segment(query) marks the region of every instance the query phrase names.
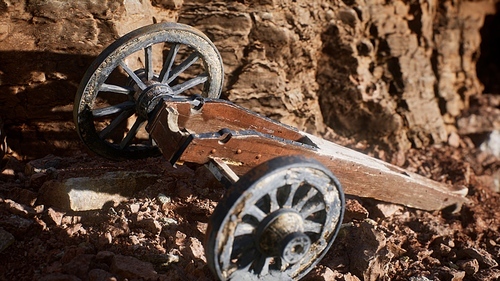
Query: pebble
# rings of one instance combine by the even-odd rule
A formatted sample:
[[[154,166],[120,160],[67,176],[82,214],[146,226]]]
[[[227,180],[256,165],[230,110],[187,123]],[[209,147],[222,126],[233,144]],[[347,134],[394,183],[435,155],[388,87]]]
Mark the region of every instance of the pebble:
[[[490,134],[487,140],[480,145],[480,149],[485,152],[490,153],[500,158],[500,130],[495,130],[490,133]]]
[[[346,203],[344,218],[344,222],[349,222],[353,220],[363,220],[369,217],[369,213],[357,200],[353,199],[348,199],[347,198]]]
[[[112,274],[102,269],[100,269],[96,268],[98,269],[93,269],[88,272],[88,281],[102,281],[106,280],[109,281],[113,280],[117,280],[115,276]]]
[[[113,273],[124,279],[126,278],[130,280],[131,279],[152,280],[156,280],[157,276],[157,273],[151,263],[141,261],[133,257],[129,256],[118,255],[114,255],[110,270]]]
[[[171,202],[171,198],[165,195],[166,194],[159,193],[156,199],[162,204],[170,203]]]
[[[36,211],[32,208],[22,204],[20,204],[14,201],[9,199],[5,199],[4,202],[5,206],[9,212],[13,214],[18,215],[25,217],[29,217],[35,215]]]
[[[492,257],[489,253],[482,249],[476,248],[470,247],[472,248],[466,248],[462,251],[470,257],[477,260],[478,261],[480,265],[484,265],[487,268],[493,268],[499,265],[498,264]]]
[[[143,228],[148,231],[155,235],[157,235],[161,233],[162,227],[160,223],[156,220],[152,218],[146,218],[148,219],[143,219],[137,222],[137,226]]]
[[[201,260],[206,263],[206,259],[203,245],[202,244],[198,239],[194,237],[190,237],[189,240],[189,247],[194,258],[197,259]]]
[[[65,213],[57,211],[56,210],[52,208],[48,208],[47,211],[47,216],[48,222],[57,225],[55,226],[59,226],[62,224],[62,220],[64,216]]]
[[[466,272],[466,274],[471,275],[472,275],[478,272],[479,270],[479,264],[477,260],[475,259],[471,259],[467,260],[461,260],[456,263],[459,268],[460,268]]]
[[[460,145],[460,136],[455,132],[451,132],[449,135],[448,140],[448,144],[453,147],[458,148]]]
[[[72,274],[84,280],[90,268],[91,263],[95,256],[96,255],[90,254],[80,254],[75,257],[69,262],[65,264],[64,264],[62,269],[64,273],[71,274]]]
[[[139,212],[140,208],[140,204],[136,203],[132,204],[130,204],[129,207],[132,214],[135,214]]]
[[[172,218],[165,217],[161,217],[160,219],[159,217],[159,221],[163,223],[165,225],[176,225],[178,224],[177,220],[176,220]]]
[[[13,243],[14,243],[15,239],[13,235],[2,228],[0,228],[0,253],[2,252],[7,248]]]
[[[380,204],[376,204],[375,208],[381,214],[382,218],[387,218],[399,213],[401,213],[402,207],[398,205],[392,204],[382,203],[378,203]]]

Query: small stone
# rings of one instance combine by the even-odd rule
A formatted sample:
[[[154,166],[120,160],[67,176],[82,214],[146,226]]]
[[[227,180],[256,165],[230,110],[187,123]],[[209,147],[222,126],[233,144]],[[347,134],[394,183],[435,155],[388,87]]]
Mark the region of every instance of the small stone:
[[[49,176],[45,173],[41,172],[43,173],[36,173],[30,176],[28,184],[29,187],[38,190],[43,184],[43,183],[49,179]]]
[[[56,210],[52,208],[48,208],[47,212],[49,223],[55,224],[56,226],[60,226],[62,223],[62,219],[65,213],[57,211]]]
[[[79,223],[65,229],[69,237],[71,237],[76,236],[74,235],[78,233],[85,234],[86,232],[86,231],[83,227],[81,223]]]
[[[109,225],[108,228],[108,232],[115,238],[120,236],[127,235],[130,231],[129,227],[127,222],[122,221],[122,222],[115,223],[114,225]]]
[[[26,175],[30,176],[36,173],[51,173],[53,172],[61,166],[62,158],[52,155],[47,155],[46,157],[28,162],[24,170]]]
[[[487,140],[480,145],[480,149],[485,152],[490,153],[500,158],[500,130],[495,130],[490,133],[490,134]]]
[[[31,207],[34,206],[37,199],[38,194],[32,191],[25,188],[14,187],[9,193],[9,198],[18,203],[26,205]]]
[[[190,237],[189,240],[189,247],[194,258],[197,259],[201,260],[206,263],[206,259],[203,245],[202,244],[198,239],[194,237]]]
[[[340,9],[337,14],[338,19],[339,19],[345,24],[349,25],[350,27],[354,27],[356,24],[358,20],[357,13],[351,8],[346,7]]]
[[[7,156],[6,155],[7,160],[4,167],[5,170],[10,170],[9,174],[10,173],[13,175],[23,172],[25,168],[25,165],[17,159],[15,157]]]
[[[157,200],[162,204],[171,203],[171,198],[161,193],[159,193],[157,197]]]
[[[487,242],[488,246],[493,247],[497,246],[497,244],[493,239],[489,239],[485,242]]]
[[[75,257],[69,262],[68,263],[63,265],[63,272],[65,273],[72,274],[78,277],[83,280],[85,280],[86,275],[90,268],[90,265],[95,256],[96,255],[90,254],[82,254]]]
[[[360,280],[357,276],[350,274],[352,273],[348,273],[343,276],[344,277],[344,281],[360,281]],[[325,278],[325,280],[335,280],[333,279],[329,279]],[[330,270],[331,272],[331,269]]]
[[[98,269],[93,269],[88,272],[88,281],[112,281],[117,280],[115,276],[112,274],[102,269],[96,268]]]
[[[31,74],[31,81],[37,83],[41,83],[46,81],[46,76],[44,72],[40,71],[33,71],[29,74]]]
[[[138,213],[140,209],[140,204],[136,203],[132,204],[131,203],[129,207],[131,212],[133,214],[134,214]]]
[[[13,214],[18,215],[25,217],[29,217],[35,215],[36,213],[34,209],[25,205],[17,203],[12,200],[8,199],[7,199],[3,201],[6,207],[6,208],[9,212]]]
[[[344,222],[349,222],[353,220],[363,220],[369,217],[369,213],[357,200],[353,199],[348,199],[347,198],[346,203],[344,218]]]
[[[135,245],[141,244],[140,243],[140,242],[137,236],[135,235],[130,235],[129,238],[130,239],[132,244]]]
[[[474,276],[474,280],[489,281],[496,281],[500,280],[500,269],[495,268],[491,268],[489,269],[485,269],[481,270],[477,273]]]
[[[454,281],[460,281],[464,280],[466,273],[465,271],[451,270],[449,272],[450,276],[451,275],[449,280]]]
[[[98,252],[95,258],[96,258],[96,261],[105,263],[106,264],[111,265],[113,258],[115,254],[113,252],[109,251],[102,251]]]
[[[460,145],[460,136],[455,132],[451,132],[448,137],[448,144],[453,147],[458,148]]]
[[[38,205],[33,208],[36,214],[40,214],[44,212],[45,206],[43,205]]]
[[[497,172],[492,175],[484,175],[476,176],[476,179],[481,185],[489,188],[495,192],[500,193],[500,171]]]
[[[166,217],[163,217],[159,218],[159,221],[165,225],[177,225],[178,223],[175,219]]]
[[[399,213],[401,213],[402,207],[398,205],[393,204],[379,203],[378,205],[377,203],[375,207],[382,217],[383,218],[387,218]]]
[[[99,236],[98,241],[100,243],[98,244],[102,246],[111,244],[113,240],[113,238],[110,232],[105,232],[104,235]]]
[[[1,173],[2,175],[9,176],[15,176],[15,171],[11,169],[7,168],[4,168]]]
[[[478,264],[483,265],[487,268],[493,268],[499,265],[498,264],[492,257],[489,253],[482,249],[476,248],[471,248],[473,247],[469,248],[466,248],[463,250],[467,255],[473,259],[475,259],[480,263]]]
[[[346,251],[350,260],[350,272],[358,276],[363,276],[363,280],[378,280],[384,275],[387,265],[394,255],[387,246],[387,240],[383,231],[378,228],[376,223],[370,223],[367,219],[355,227],[349,227],[347,235],[348,239]]]
[[[141,228],[143,228],[148,231],[155,235],[157,235],[161,233],[162,227],[160,223],[156,220],[152,218],[146,218],[148,219],[143,219],[137,222],[137,226]]]
[[[156,280],[157,273],[151,263],[141,261],[131,256],[115,255],[112,262],[111,267],[111,272],[117,275],[121,278],[135,279],[150,280]]]
[[[436,252],[438,254],[445,257],[449,255],[452,251],[452,248],[447,245],[440,243]]]
[[[61,221],[61,224],[64,225],[70,225],[77,224],[81,222],[82,218],[81,216],[68,216],[64,215]]]
[[[479,271],[479,264],[477,260],[475,259],[471,259],[469,260],[461,260],[456,263],[459,267],[460,268],[466,272],[466,274],[471,275],[471,276]]]
[[[28,229],[30,229],[34,224],[34,220],[32,219],[28,219],[21,217],[17,215],[11,214],[10,216],[6,216],[2,217],[2,221],[1,222],[3,227],[16,237],[23,237]]]
[[[14,236],[10,233],[6,231],[2,228],[0,228],[0,253],[2,252],[12,244],[15,240]]]

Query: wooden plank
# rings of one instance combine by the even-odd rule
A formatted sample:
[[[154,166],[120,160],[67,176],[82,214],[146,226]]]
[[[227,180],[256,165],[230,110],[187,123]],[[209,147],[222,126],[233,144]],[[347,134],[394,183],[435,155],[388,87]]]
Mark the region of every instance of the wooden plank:
[[[220,159],[240,176],[257,165],[278,156],[289,155],[301,155],[315,159],[330,169],[340,181],[346,193],[362,197],[366,197],[425,210],[436,210],[453,205],[461,205],[466,202],[467,188],[455,189],[451,186],[428,179],[420,175],[406,171],[398,167],[312,135],[291,129],[287,125],[280,128],[281,124],[224,101],[211,100],[199,111],[193,111],[182,102],[165,102],[163,113],[151,124],[151,128],[157,128],[149,132],[161,149],[171,162],[189,162],[205,164],[216,158]],[[157,126],[157,122],[164,123],[179,120],[179,126]],[[279,136],[268,134],[271,128],[273,132],[279,131]],[[175,139],[182,140],[182,143],[172,143]],[[170,134],[183,134],[176,137],[169,137]],[[293,136],[293,139],[286,139],[281,136]],[[191,135],[186,138],[186,131]],[[173,114],[179,117],[172,118]],[[168,132],[172,127],[176,128]]]

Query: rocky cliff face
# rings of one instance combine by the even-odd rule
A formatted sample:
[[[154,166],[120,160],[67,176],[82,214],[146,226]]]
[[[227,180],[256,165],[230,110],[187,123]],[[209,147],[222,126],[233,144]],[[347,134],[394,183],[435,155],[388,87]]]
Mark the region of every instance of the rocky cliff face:
[[[215,2],[200,0],[131,0],[83,1],[41,0],[16,1],[0,0],[0,108],[7,132],[7,141],[12,149],[19,154],[31,157],[42,151],[33,149],[33,145],[44,146],[43,154],[62,150],[71,150],[78,141],[73,129],[71,114],[73,98],[80,79],[88,66],[98,53],[118,37],[141,26],[162,21],[177,21],[197,27],[211,38],[222,54],[225,66],[226,83],[223,95],[230,100],[253,110],[312,133],[322,133],[329,127],[338,133],[384,143],[389,149],[398,150],[446,141],[449,133],[455,130],[456,117],[468,106],[469,97],[482,93],[482,87],[476,75],[476,63],[480,56],[481,30],[486,15],[495,14],[495,1],[438,0],[418,1],[347,0],[341,1],[272,0]]]

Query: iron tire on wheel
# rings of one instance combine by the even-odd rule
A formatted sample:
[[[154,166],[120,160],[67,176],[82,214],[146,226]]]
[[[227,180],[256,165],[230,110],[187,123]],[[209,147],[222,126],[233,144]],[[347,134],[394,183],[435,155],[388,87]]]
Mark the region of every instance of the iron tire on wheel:
[[[104,157],[116,160],[145,158],[160,155],[160,151],[151,140],[139,142],[136,133],[149,121],[142,103],[147,98],[149,107],[153,100],[152,95],[183,95],[185,91],[201,87],[199,94],[205,97],[216,98],[220,96],[223,83],[223,66],[221,57],[213,43],[201,32],[187,25],[176,23],[159,23],[140,28],[125,35],[106,48],[91,65],[82,79],[75,98],[73,114],[77,131],[84,144],[94,152]],[[168,55],[165,49],[161,65],[161,71],[152,69],[156,58],[155,51],[169,44]],[[202,71],[199,75],[181,83],[178,79],[193,69]],[[129,77],[127,81],[114,84],[108,81],[116,76],[117,71]],[[113,101],[99,108],[97,99],[107,101],[115,99],[123,99],[113,105]],[[129,66],[129,62],[135,63],[140,60],[133,56],[141,57],[143,68]],[[174,64],[183,50],[187,50],[183,61]],[[134,124],[125,129],[123,124]],[[108,136],[113,133],[115,140]],[[118,98],[107,98],[114,95]],[[99,122],[99,118],[107,120]],[[141,135],[147,134],[141,131]]]
[[[343,217],[345,202],[343,192],[339,182],[330,171],[314,159],[308,159],[301,156],[286,156],[273,159],[254,168],[239,179],[218,204],[209,222],[205,244],[208,265],[220,280],[298,280],[306,274],[318,263],[328,250],[337,234]]]

